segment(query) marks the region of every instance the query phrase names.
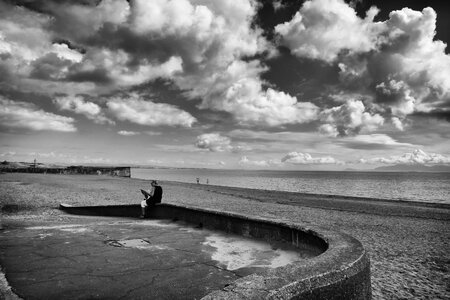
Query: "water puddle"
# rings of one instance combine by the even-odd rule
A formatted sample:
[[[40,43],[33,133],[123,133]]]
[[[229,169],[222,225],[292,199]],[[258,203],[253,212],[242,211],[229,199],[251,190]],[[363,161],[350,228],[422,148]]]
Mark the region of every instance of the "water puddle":
[[[149,250],[165,250],[169,249],[168,247],[160,245],[154,245],[152,244],[148,241],[144,239],[131,239],[127,240],[112,240],[106,241],[106,244],[111,246],[118,247],[133,248]]]
[[[228,236],[215,234],[206,237],[206,241],[202,244],[216,249],[211,255],[212,259],[217,261],[227,269],[230,270],[235,270],[246,267],[255,267],[274,268],[284,266],[293,262],[301,260],[305,258],[302,254],[295,250],[290,250],[274,249],[271,245],[266,242],[248,239],[236,236]]]

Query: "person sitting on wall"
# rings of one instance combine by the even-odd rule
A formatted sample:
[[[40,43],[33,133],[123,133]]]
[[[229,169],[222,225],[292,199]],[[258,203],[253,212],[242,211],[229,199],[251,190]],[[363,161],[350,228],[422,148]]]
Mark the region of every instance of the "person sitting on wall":
[[[146,217],[146,213],[148,208],[152,208],[154,207],[156,203],[161,203],[161,202],[163,191],[161,187],[156,180],[152,180],[151,183],[151,188],[150,192],[144,191],[146,190],[141,189],[142,194],[144,195],[144,199],[141,203],[142,214],[141,214],[140,218],[144,218]]]

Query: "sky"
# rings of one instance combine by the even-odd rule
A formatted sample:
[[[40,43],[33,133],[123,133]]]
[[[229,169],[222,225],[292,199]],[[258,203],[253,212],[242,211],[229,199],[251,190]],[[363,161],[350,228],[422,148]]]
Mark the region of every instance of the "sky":
[[[36,0],[0,1],[0,160],[77,164],[144,165],[151,166],[238,169],[311,170],[371,169],[391,164],[450,164],[450,55],[447,45],[450,40],[450,4],[445,1],[374,1],[312,0],[308,1],[204,0],[82,0],[76,1]]]

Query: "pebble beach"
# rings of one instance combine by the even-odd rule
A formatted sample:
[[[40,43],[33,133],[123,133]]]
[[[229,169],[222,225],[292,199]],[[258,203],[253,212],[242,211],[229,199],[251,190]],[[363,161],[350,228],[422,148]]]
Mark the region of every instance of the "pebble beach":
[[[356,199],[318,196],[284,192],[256,190],[218,186],[161,181],[160,185],[164,188],[163,202],[186,205],[279,220],[294,220],[301,223],[340,231],[351,235],[361,241],[371,258],[372,288],[373,299],[450,299],[450,224],[450,206],[413,203],[398,203],[365,199]],[[2,173],[0,177],[1,230],[8,221],[20,222],[22,220],[34,219],[64,222],[65,214],[57,209],[60,203],[79,205],[138,204],[142,199],[140,188],[149,188],[149,181],[139,179],[89,175],[65,175]]]

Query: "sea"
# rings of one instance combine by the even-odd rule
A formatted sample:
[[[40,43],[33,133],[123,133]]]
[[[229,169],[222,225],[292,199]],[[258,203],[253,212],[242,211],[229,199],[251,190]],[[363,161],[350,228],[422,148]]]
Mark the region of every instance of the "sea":
[[[450,204],[450,173],[414,172],[374,172],[332,171],[271,171],[235,170],[194,169],[131,168],[131,178],[152,179],[190,183],[196,183],[199,177],[199,184],[205,184],[236,187],[294,192],[316,194],[360,197],[387,200],[413,201]]]

